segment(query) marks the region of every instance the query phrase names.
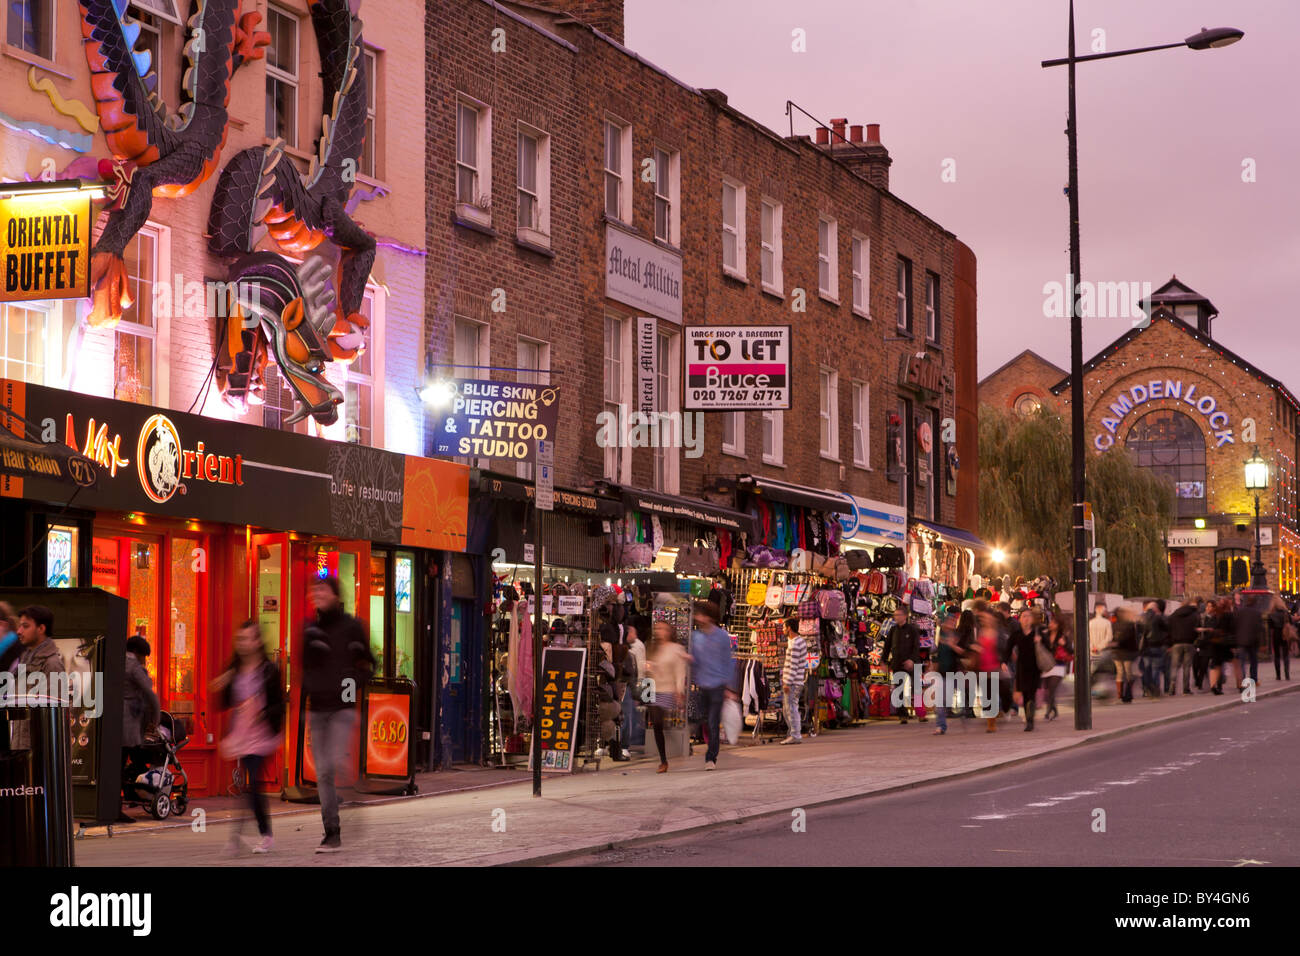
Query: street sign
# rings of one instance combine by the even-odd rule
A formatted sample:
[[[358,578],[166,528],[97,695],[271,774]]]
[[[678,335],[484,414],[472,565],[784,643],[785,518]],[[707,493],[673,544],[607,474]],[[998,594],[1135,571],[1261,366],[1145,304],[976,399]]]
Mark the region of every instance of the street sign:
[[[554,441],[540,440],[537,443],[537,451],[536,506],[541,510],[554,511]]]
[[[1094,524],[1092,510],[1090,504],[1086,502],[1084,504],[1084,521],[1083,523],[1085,530],[1092,531],[1094,530]]]

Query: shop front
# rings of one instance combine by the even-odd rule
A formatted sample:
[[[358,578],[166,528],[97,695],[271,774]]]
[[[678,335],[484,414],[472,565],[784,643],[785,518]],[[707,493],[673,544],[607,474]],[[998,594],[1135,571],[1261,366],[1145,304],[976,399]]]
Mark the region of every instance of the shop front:
[[[339,578],[343,605],[367,627],[380,678],[413,680],[421,690],[436,686],[436,645],[442,590],[436,572],[445,555],[465,550],[468,468],[463,466],[0,379],[0,402],[32,424],[44,440],[70,446],[97,463],[96,486],[79,490],[43,476],[5,477],[0,485],[0,556],[11,578],[4,583],[57,588],[94,586],[128,599],[128,632],[145,637],[152,647],[147,666],[162,703],[190,732],[187,766],[194,795],[225,793],[234,780],[233,766],[217,754],[224,716],[209,684],[231,658],[233,633],[247,619],[259,623],[267,649],[281,667],[288,699],[285,746],[266,770],[265,788],[282,791],[296,779],[299,748],[302,627],[312,613],[307,597],[310,582],[331,574]],[[436,708],[430,695],[417,695],[409,731],[415,763],[428,765],[436,735]]]

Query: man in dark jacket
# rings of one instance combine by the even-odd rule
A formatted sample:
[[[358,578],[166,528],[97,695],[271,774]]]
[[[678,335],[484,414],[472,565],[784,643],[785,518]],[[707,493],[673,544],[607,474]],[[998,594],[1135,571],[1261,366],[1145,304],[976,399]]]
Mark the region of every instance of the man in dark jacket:
[[[1166,683],[1166,689],[1172,696],[1177,694],[1178,675],[1181,669],[1183,693],[1189,696],[1192,665],[1199,621],[1198,603],[1184,603],[1168,617],[1171,644],[1170,649],[1170,669]]]
[[[63,658],[53,639],[54,617],[49,608],[39,605],[31,605],[19,611],[17,632],[22,651],[10,665],[10,670],[16,674],[24,687],[30,686],[26,682],[31,674],[42,673],[48,679],[50,675],[67,673]],[[12,747],[16,750],[31,750],[30,719],[12,720]]]
[[[919,632],[909,620],[909,613],[906,607],[900,605],[894,612],[895,624],[888,636],[890,644],[889,651],[889,663],[895,681],[901,680],[898,676],[902,672],[908,675],[913,695],[921,693],[919,658]],[[899,709],[900,724],[906,724],[908,720],[907,708],[908,702],[905,697]],[[902,680],[903,685],[907,685],[908,681]]]
[[[1169,643],[1169,631],[1168,622],[1164,615],[1165,602],[1160,600],[1150,602],[1146,605],[1142,620],[1142,638],[1141,645],[1142,667],[1142,679],[1144,696],[1161,696],[1164,684],[1165,657]]]
[[[1244,597],[1239,593],[1238,599],[1241,603],[1233,617],[1238,679],[1238,690],[1242,687],[1247,676],[1257,685],[1258,650],[1264,634],[1264,614],[1268,606],[1268,597],[1263,595]]]
[[[304,687],[308,702],[312,752],[316,771],[325,836],[316,853],[340,852],[341,848],[339,802],[335,779],[346,758],[355,726],[357,700],[376,663],[361,623],[345,611],[339,599],[339,584],[336,578],[326,577],[313,583],[309,595],[318,617],[304,631]]]

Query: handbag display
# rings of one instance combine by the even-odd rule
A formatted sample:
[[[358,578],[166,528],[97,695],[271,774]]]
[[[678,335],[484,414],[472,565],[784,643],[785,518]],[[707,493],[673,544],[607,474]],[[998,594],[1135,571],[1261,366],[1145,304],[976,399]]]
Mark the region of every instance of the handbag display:
[[[872,567],[872,559],[870,553],[863,549],[858,549],[854,548],[847,551],[844,556],[850,569],[856,571]]]
[[[783,605],[796,606],[807,599],[810,589],[810,585],[806,583],[802,584],[789,583],[785,585],[782,602]]]
[[[766,590],[764,603],[769,609],[778,610],[781,606],[784,593],[784,588],[778,584],[769,584]]]
[[[873,564],[875,568],[902,568],[905,562],[904,554],[901,548],[890,545],[886,545],[876,548]]]
[[[814,619],[820,617],[819,603],[815,600],[806,600],[799,603],[797,610],[797,615],[801,620]]]
[[[816,618],[801,618],[799,621],[798,631],[799,635],[808,636],[818,635],[820,631],[820,621]]]
[[[767,591],[767,586],[761,582],[757,581],[753,581],[748,586],[746,593],[746,604],[757,607],[763,605],[765,602]]]
[[[674,563],[674,571],[683,574],[710,575],[716,572],[719,566],[717,552],[708,546],[707,542],[702,539],[696,539],[694,543],[688,547],[680,548]]]
[[[817,604],[819,616],[824,619],[836,621],[843,619],[845,615],[845,603],[843,591],[835,589],[824,589],[817,592]]]

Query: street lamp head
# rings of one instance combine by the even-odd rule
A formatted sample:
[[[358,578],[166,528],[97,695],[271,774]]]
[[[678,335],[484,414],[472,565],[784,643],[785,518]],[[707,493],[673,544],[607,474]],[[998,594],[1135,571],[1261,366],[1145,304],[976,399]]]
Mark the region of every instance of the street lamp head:
[[[1259,491],[1266,490],[1269,485],[1269,470],[1267,462],[1259,455],[1258,447],[1256,446],[1252,457],[1245,462],[1245,486],[1248,491]]]
[[[1005,558],[1005,554],[1003,550],[999,548],[995,548],[991,553],[990,558],[996,564],[1001,564]]]
[[[1186,39],[1185,43],[1190,49],[1199,50],[1224,47],[1239,41],[1244,35],[1243,31],[1233,28],[1203,28],[1200,32]]]
[[[426,403],[436,407],[440,407],[450,404],[457,394],[456,387],[454,383],[444,379],[431,382],[422,387],[419,391],[420,398]]]

